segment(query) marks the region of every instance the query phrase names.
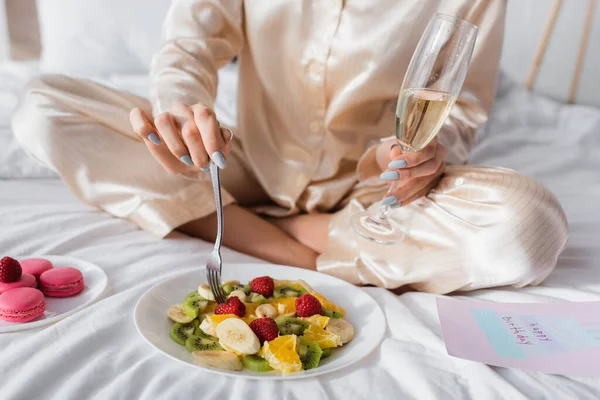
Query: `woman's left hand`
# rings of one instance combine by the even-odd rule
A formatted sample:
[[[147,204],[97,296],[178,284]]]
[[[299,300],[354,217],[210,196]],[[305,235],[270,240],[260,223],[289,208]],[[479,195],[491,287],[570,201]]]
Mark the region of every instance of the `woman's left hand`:
[[[437,185],[444,171],[446,150],[444,146],[438,143],[437,139],[433,139],[422,151],[411,153],[404,153],[394,140],[381,143],[377,151],[377,161],[382,170],[381,179],[391,184],[396,183],[395,189],[386,195],[382,201],[383,205],[395,206],[406,205],[427,194]]]

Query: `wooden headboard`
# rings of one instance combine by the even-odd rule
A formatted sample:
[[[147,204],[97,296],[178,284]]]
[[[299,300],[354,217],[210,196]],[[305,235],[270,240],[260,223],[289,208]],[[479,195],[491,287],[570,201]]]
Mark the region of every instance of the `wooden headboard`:
[[[9,54],[11,59],[16,60],[26,60],[39,58],[40,52],[40,42],[39,29],[36,11],[36,4],[35,0],[4,0],[7,19],[6,25],[11,44]]]
[[[502,60],[502,68],[505,73],[534,90],[552,97],[561,101],[600,106],[600,7],[597,0],[509,0],[506,19],[505,37]]]

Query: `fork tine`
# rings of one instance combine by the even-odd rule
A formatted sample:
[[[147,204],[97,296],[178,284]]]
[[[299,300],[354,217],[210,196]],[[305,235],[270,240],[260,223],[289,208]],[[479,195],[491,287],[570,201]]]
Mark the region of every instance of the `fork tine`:
[[[220,277],[218,273],[218,271],[214,271],[214,277],[216,285],[217,294],[219,298],[221,303],[226,301],[226,297],[224,292],[222,288]]]
[[[225,302],[226,298],[225,294],[222,288],[218,271],[209,268],[209,282],[214,296],[218,303],[222,303]]]
[[[219,294],[223,302],[225,302],[227,298],[227,297],[222,287],[220,276],[219,277],[218,283],[219,282],[218,288]]]
[[[209,272],[209,283],[211,287],[211,290],[215,299],[218,303],[222,303],[222,300],[218,291],[217,285],[215,281],[214,270],[210,269]]]
[[[215,276],[214,271],[211,271],[211,275],[212,285],[213,294],[218,303],[222,303],[223,301],[220,295],[218,288],[218,284]]]
[[[221,300],[218,291],[216,283],[215,284],[214,270],[210,269],[209,272],[209,278],[210,282],[211,290],[215,299],[218,303],[221,303]]]

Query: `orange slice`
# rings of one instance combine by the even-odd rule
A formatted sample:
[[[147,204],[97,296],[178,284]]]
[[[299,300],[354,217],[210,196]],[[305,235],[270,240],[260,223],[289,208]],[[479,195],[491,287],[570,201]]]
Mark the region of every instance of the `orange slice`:
[[[205,314],[214,313],[215,310],[218,303],[217,303],[213,301],[209,301],[209,302],[207,306],[202,312],[201,314]]]
[[[270,304],[277,310],[279,315],[293,314],[296,313],[296,308],[295,304],[296,298],[281,298],[277,299],[269,300],[269,304]]]
[[[272,368],[285,373],[302,371],[302,364],[296,349],[297,345],[297,335],[285,335],[277,338],[264,344],[259,354],[259,355],[267,360]]]
[[[244,317],[241,319],[243,320],[248,324],[257,318],[256,313],[255,313],[258,306],[258,304],[250,303],[245,303],[246,311]]]
[[[323,329],[315,324],[311,324],[303,333],[304,338],[311,341],[316,341],[322,349],[328,348],[332,348],[337,347],[342,345],[340,337]]]
[[[322,306],[330,310],[340,312],[343,316],[345,315],[345,311],[343,308],[328,300],[323,296],[318,293],[314,292],[310,293],[318,299]]]
[[[325,316],[317,315],[312,315],[314,316],[304,318],[302,319],[307,321],[311,324],[317,325],[317,326],[321,328],[325,328],[326,327],[328,323],[330,318]]]
[[[227,319],[232,318],[240,318],[233,314],[221,314],[219,315],[212,315],[207,317],[208,320],[212,323],[216,325],[220,324],[222,322]]]

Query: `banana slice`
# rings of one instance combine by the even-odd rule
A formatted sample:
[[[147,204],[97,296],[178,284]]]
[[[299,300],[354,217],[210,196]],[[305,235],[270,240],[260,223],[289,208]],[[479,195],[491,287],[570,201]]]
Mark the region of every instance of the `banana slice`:
[[[190,322],[194,319],[189,317],[185,314],[182,304],[178,304],[171,306],[168,310],[168,317],[175,322],[180,323],[188,323]]]
[[[192,353],[193,356],[196,363],[216,368],[234,371],[239,371],[243,369],[243,367],[239,357],[232,353],[224,351],[198,351]]]
[[[243,291],[239,290],[235,290],[231,292],[228,297],[230,297],[234,296],[239,298],[241,300],[239,301],[245,302],[246,300],[246,295]]]
[[[347,321],[343,319],[339,318],[333,318],[328,321],[328,323],[325,330],[340,337],[342,344],[346,344],[352,340],[354,336],[354,327]]]
[[[198,291],[199,295],[208,300],[215,301],[215,299],[210,287],[208,284],[204,283],[205,284],[201,284],[198,288]]]
[[[278,311],[270,304],[262,304],[256,308],[255,313],[258,318],[274,318],[278,315]]]
[[[199,327],[202,331],[208,335],[212,336],[216,336],[216,329],[215,325],[211,322],[209,318],[205,318],[201,323]]]
[[[281,303],[277,304],[277,311],[278,315],[286,317],[291,317],[296,315],[296,312],[286,312],[288,309],[286,305]]]
[[[247,355],[256,354],[260,349],[260,344],[259,340],[250,327],[245,322],[240,319],[232,318],[224,321],[219,324],[216,329],[216,335],[219,339],[219,342],[224,349],[235,353],[239,355]]]

